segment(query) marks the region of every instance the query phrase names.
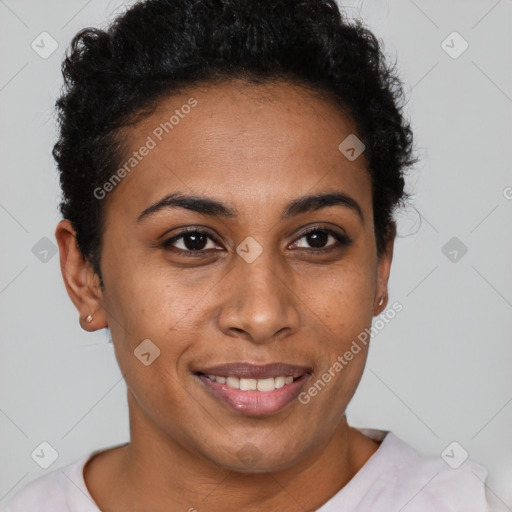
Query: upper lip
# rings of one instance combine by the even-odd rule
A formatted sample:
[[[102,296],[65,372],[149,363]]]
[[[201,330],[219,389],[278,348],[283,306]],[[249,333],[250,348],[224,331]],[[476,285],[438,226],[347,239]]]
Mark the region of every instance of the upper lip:
[[[227,363],[200,369],[195,373],[200,373],[208,375],[222,376],[226,377],[230,376],[235,377],[259,379],[282,376],[292,376],[295,378],[307,373],[311,373],[311,368],[306,366],[301,366],[283,363],[270,363],[263,365],[255,365],[250,363],[237,362],[233,363]]]

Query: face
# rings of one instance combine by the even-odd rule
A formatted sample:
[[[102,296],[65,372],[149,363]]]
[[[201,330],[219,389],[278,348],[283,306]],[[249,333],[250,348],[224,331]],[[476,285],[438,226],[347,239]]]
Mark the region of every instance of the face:
[[[109,326],[119,364],[131,395],[130,417],[140,431],[161,437],[214,464],[232,470],[257,472],[289,468],[312,454],[336,430],[360,379],[366,359],[366,345],[340,371],[332,368],[369,325],[381,295],[385,297],[392,247],[379,259],[376,252],[370,179],[365,169],[364,154],[351,162],[337,148],[346,137],[356,132],[353,124],[333,105],[291,84],[255,85],[233,82],[189,91],[163,100],[157,111],[124,134],[129,150],[126,161],[137,152],[121,182],[107,194],[101,265],[104,288],[90,307]],[[323,382],[312,394],[307,391],[324,375]]]

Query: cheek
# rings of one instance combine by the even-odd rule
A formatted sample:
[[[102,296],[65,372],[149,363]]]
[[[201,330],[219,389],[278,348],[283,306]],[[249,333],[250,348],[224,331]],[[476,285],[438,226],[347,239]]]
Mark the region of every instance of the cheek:
[[[375,285],[375,274],[370,263],[365,267],[356,262],[348,263],[326,278],[318,279],[310,278],[304,290],[304,302],[310,306],[312,322],[316,323],[315,332],[323,334],[317,338],[318,348],[322,353],[321,366],[315,378],[306,390],[312,389],[311,401],[317,403],[317,407],[324,407],[330,399],[340,407],[333,414],[345,408],[359,383],[366,361],[369,341],[368,330],[372,323]],[[322,381],[314,385],[318,378]]]
[[[345,339],[349,336],[356,334],[370,323],[373,315],[374,298],[376,278],[375,269],[369,264],[364,266],[353,259],[327,271],[323,268],[316,271],[316,275],[310,273],[307,279],[302,279],[301,293],[302,299],[322,322],[328,331],[335,335],[335,339]]]
[[[129,333],[138,338],[160,337],[178,325],[180,320],[186,317],[194,298],[194,294],[191,288],[183,287],[180,280],[170,273],[168,268],[150,265],[149,261],[143,262],[131,260],[127,257],[124,261],[118,257],[111,259],[104,277],[105,286],[104,303],[107,314],[112,316],[115,323],[119,323]]]
[[[117,361],[128,385],[141,404],[148,402],[145,406],[150,407],[163,399],[172,401],[179,405],[177,393],[181,387],[179,382],[177,369],[181,356],[186,352],[189,341],[187,315],[190,311],[189,302],[182,292],[169,284],[165,278],[153,274],[145,269],[138,272],[126,272],[119,266],[117,271],[110,275],[111,286],[106,282],[105,306]],[[158,415],[158,407],[153,407],[154,413]],[[174,389],[173,393],[169,393],[169,389]],[[162,397],[158,396],[161,391]]]
[[[175,439],[185,440],[198,425],[198,413],[195,403],[191,403],[190,393],[186,391],[186,386],[182,385],[173,367],[174,362],[163,356],[168,355],[166,347],[162,348],[161,355],[151,365],[145,366],[132,356],[132,363],[125,362],[125,366],[129,366],[127,373],[123,367],[126,384],[129,390],[129,401],[136,400],[136,407],[130,407],[132,411],[137,411],[134,418],[140,419],[139,410],[163,431],[171,435]],[[121,368],[124,362],[119,361]],[[182,427],[187,424],[187,429]]]

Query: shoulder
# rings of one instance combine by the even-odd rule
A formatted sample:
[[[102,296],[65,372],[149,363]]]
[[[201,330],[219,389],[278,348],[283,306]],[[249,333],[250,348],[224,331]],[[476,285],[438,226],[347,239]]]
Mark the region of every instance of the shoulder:
[[[380,449],[383,466],[387,468],[380,476],[380,485],[387,489],[391,489],[395,496],[399,496],[403,506],[407,505],[407,510],[416,511],[432,510],[445,511],[486,512],[487,507],[485,481],[488,473],[484,467],[468,458],[468,454],[460,444],[452,443],[439,455],[424,455],[397,437],[392,432],[388,432],[385,436]]]
[[[34,480],[22,488],[9,502],[4,512],[97,512],[98,510],[88,492],[83,479],[83,467],[92,454],[88,454],[75,462],[59,469],[54,470]]]
[[[55,470],[33,481],[26,485],[11,499],[5,512],[26,512],[30,511],[37,512],[44,512],[48,511],[52,508],[59,512],[69,510],[65,506],[65,498],[62,486],[63,483],[59,473],[60,470]]]
[[[329,512],[343,506],[349,511],[356,510],[374,511],[389,510],[406,510],[410,512],[489,512],[485,482],[488,473],[485,468],[467,457],[467,452],[455,445],[442,455],[426,455],[422,454],[390,432],[371,429],[358,429],[364,434],[380,442],[380,446],[348,484],[332,499],[322,511]]]

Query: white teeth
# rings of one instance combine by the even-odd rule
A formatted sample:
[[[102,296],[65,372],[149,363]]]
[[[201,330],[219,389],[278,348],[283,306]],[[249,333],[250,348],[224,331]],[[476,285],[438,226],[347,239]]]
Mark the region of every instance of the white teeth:
[[[284,387],[286,379],[286,378],[281,376],[275,378],[275,388],[278,389]]]
[[[264,391],[266,392],[271,391],[275,389],[275,379],[271,377],[271,378],[262,379],[258,379],[257,382],[257,387],[258,391]]]
[[[257,390],[263,392],[267,392],[282,388],[286,385],[292,383],[294,379],[292,376],[282,376],[260,379],[240,378],[231,376],[227,377],[211,375],[207,375],[208,378],[219,383],[228,385],[233,388],[243,390],[241,391]]]
[[[240,381],[238,377],[231,377],[231,376],[226,378],[226,383],[227,385],[236,389],[239,389],[240,387],[239,385]]]
[[[239,381],[239,387],[241,391],[256,390],[257,388],[257,380],[255,379],[251,379],[241,378]]]

